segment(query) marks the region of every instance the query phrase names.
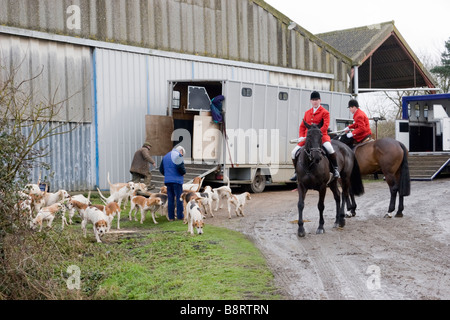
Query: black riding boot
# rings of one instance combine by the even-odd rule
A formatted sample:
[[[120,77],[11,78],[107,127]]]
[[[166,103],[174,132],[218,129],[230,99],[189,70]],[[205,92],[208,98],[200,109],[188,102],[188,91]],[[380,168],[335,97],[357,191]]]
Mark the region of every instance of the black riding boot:
[[[296,158],[294,161],[293,159],[294,171],[294,175],[290,180],[290,181],[295,182],[297,182],[297,175],[295,167],[296,169],[296,161],[297,163]]]
[[[335,153],[327,155],[329,160],[330,160],[333,170],[333,176],[335,179],[340,178],[340,175],[337,163],[336,153]]]

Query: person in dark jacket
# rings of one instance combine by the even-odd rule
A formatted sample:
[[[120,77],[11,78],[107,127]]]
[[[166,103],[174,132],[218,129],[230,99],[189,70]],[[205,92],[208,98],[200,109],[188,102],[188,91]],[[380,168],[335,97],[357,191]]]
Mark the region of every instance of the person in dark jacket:
[[[183,190],[184,176],[186,173],[183,157],[185,153],[185,149],[183,147],[179,146],[167,154],[163,159],[159,169],[162,175],[164,175],[164,182],[167,187],[168,203],[168,209],[169,221],[174,221],[175,217],[175,201],[177,206],[177,219],[182,221],[184,217],[183,210],[183,203],[180,199]]]
[[[131,165],[130,172],[132,175],[132,182],[139,183],[141,179],[144,179],[144,183],[149,191],[155,187],[151,185],[152,175],[150,171],[149,163],[155,166],[156,164],[151,155],[150,150],[152,146],[149,142],[145,142],[143,146],[138,150],[137,150],[135,154]]]

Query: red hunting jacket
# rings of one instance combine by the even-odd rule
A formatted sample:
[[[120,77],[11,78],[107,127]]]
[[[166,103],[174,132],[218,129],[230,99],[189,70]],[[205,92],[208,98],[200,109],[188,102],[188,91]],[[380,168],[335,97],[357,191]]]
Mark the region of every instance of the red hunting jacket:
[[[310,125],[314,124],[319,125],[322,120],[324,120],[324,123],[321,129],[323,135],[322,142],[323,143],[332,141],[327,132],[330,124],[330,115],[328,111],[324,108],[321,105],[316,112],[315,114],[312,108],[305,112],[304,120]],[[300,127],[299,133],[299,137],[306,137],[308,130],[302,120]],[[305,145],[305,141],[298,143],[298,145],[302,147]]]
[[[350,129],[354,129],[353,133],[353,137],[356,142],[360,142],[368,136],[372,134],[368,117],[367,116],[361,109],[358,109],[353,116],[354,122],[355,123],[349,126]]]

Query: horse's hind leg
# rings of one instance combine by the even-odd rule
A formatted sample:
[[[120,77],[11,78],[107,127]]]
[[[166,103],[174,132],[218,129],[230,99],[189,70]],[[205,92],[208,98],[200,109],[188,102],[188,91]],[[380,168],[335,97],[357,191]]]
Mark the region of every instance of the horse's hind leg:
[[[344,212],[345,206],[345,201],[344,203],[343,201],[341,205],[341,194],[336,184],[336,186],[331,186],[331,189],[333,193],[336,205],[336,218],[334,226],[334,228],[344,228],[345,224],[345,216]]]
[[[397,214],[394,216],[397,218],[401,218],[403,217],[404,203],[404,196],[400,195],[399,196],[399,202]]]
[[[356,215],[356,203],[354,195],[351,189],[351,186],[348,186],[348,184],[343,182],[342,187],[342,205],[346,204],[347,210],[346,217],[348,218],[355,217]],[[343,206],[343,210],[345,213],[345,209]]]
[[[396,211],[395,210],[395,207],[398,190],[398,186],[395,182],[395,180],[394,178],[387,175],[386,176],[385,175],[387,184],[388,183],[390,191],[391,196],[390,200],[389,211],[388,209],[388,214],[385,215],[385,218],[392,218],[392,212]]]
[[[356,203],[354,194],[351,192],[350,191],[350,195],[347,202],[347,209],[349,213],[348,212],[347,217],[355,217],[356,215],[357,204]]]

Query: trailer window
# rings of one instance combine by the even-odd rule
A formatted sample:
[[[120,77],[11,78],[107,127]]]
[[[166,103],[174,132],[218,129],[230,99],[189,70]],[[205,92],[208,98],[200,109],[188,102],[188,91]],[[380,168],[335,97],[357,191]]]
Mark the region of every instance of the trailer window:
[[[287,92],[280,92],[279,95],[279,100],[286,101],[287,101],[289,96]]]
[[[250,88],[242,88],[242,96],[247,97],[251,97],[252,95],[252,89]]]
[[[172,108],[175,109],[179,109],[181,104],[180,102],[181,100],[181,93],[178,91],[173,91],[172,104]]]

